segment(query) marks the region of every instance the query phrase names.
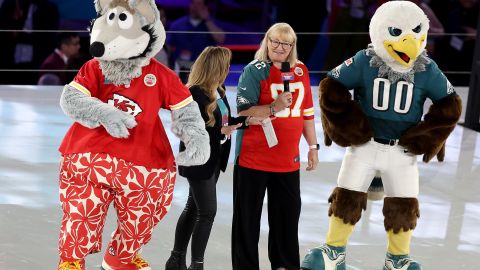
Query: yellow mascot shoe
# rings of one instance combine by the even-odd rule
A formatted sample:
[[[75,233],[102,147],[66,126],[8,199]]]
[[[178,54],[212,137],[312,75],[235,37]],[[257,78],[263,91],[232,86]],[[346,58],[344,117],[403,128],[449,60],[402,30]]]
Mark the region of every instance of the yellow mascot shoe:
[[[112,256],[107,252],[102,263],[101,268],[103,270],[151,270],[151,267],[150,267],[148,262],[139,255],[138,254],[134,257],[130,263],[126,264],[119,261],[116,256]]]
[[[61,262],[58,267],[58,270],[85,270],[84,265],[84,261],[82,260],[77,260],[72,262],[64,261]]]

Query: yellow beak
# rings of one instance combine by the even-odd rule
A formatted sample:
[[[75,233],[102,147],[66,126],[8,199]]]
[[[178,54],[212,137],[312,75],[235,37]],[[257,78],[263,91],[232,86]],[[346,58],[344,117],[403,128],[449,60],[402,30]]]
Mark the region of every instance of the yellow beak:
[[[396,61],[405,66],[410,67],[415,61],[418,55],[421,48],[422,43],[425,41],[426,35],[424,35],[417,39],[411,34],[407,34],[399,39],[398,41],[394,41],[384,40],[384,46],[387,51]]]

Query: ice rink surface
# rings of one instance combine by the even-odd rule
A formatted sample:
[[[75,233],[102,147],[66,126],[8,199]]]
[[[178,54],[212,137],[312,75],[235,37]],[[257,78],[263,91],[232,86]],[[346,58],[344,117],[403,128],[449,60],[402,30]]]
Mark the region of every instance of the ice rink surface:
[[[61,214],[58,197],[59,144],[71,122],[62,112],[58,104],[62,87],[14,86],[0,86],[0,270],[55,270],[58,262],[57,245]],[[445,163],[432,162],[428,164],[419,163],[420,177],[420,205],[421,215],[412,240],[412,256],[421,263],[426,270],[480,269],[480,134],[458,125],[447,142]],[[319,155],[321,163],[315,172],[305,172],[303,163],[301,174],[302,210],[299,231],[301,259],[308,249],[322,243],[325,238],[328,222],[327,213],[328,207],[327,198],[334,187],[344,151],[342,147],[334,146],[327,148],[322,145]],[[383,225],[382,202],[369,203],[351,238],[347,251],[347,270],[373,270],[382,268],[386,246],[386,238]],[[218,185],[218,211],[206,253],[205,270],[231,269],[230,256],[230,240],[232,209],[232,166],[228,166],[227,173],[221,175]],[[143,256],[150,261],[154,270],[163,270],[173,244],[174,227],[186,200],[188,189],[186,180],[178,176],[171,210],[155,229],[152,241],[143,251]],[[270,269],[267,250],[268,223],[264,207],[259,248],[262,269]],[[87,269],[98,269],[102,259],[102,254],[87,256]],[[317,135],[319,142],[324,142],[319,117],[317,92],[314,88],[314,101],[316,105]],[[112,231],[116,216],[111,208],[104,234],[104,243]],[[165,127],[170,127],[170,113],[164,110],[161,114]],[[231,104],[235,104],[235,89],[230,87],[227,93]],[[178,140],[167,130],[175,153],[178,148]],[[306,161],[307,145],[302,139],[301,150],[302,161]],[[467,89],[458,89],[459,93],[465,98]]]

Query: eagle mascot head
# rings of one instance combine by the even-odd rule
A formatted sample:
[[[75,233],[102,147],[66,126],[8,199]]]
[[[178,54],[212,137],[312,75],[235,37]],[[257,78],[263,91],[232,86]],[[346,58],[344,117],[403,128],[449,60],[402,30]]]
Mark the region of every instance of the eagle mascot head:
[[[413,72],[424,70],[424,66],[430,62],[426,55],[425,49],[427,40],[427,33],[429,29],[429,21],[422,9],[412,2],[408,1],[390,1],[380,6],[376,11],[371,20],[369,28],[369,32],[372,44],[369,47],[367,53],[373,57],[373,65],[378,67],[392,79],[392,77],[402,77],[412,82],[414,78],[407,78],[413,76]],[[412,75],[406,77],[402,74],[408,73]]]

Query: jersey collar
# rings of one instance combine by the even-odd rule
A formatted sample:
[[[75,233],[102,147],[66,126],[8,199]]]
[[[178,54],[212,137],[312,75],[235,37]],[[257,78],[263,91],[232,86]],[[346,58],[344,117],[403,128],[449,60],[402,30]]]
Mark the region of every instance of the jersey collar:
[[[427,65],[431,63],[431,61],[428,57],[425,51],[421,54],[417,58],[412,67],[408,72],[401,73],[394,70],[385,63],[382,58],[377,55],[373,48],[373,44],[369,44],[368,48],[366,50],[366,55],[371,57],[370,62],[370,66],[378,69],[378,77],[383,77],[381,78],[387,77],[389,81],[393,83],[402,79],[408,82],[413,83],[414,81],[414,77],[415,73],[425,71]]]

